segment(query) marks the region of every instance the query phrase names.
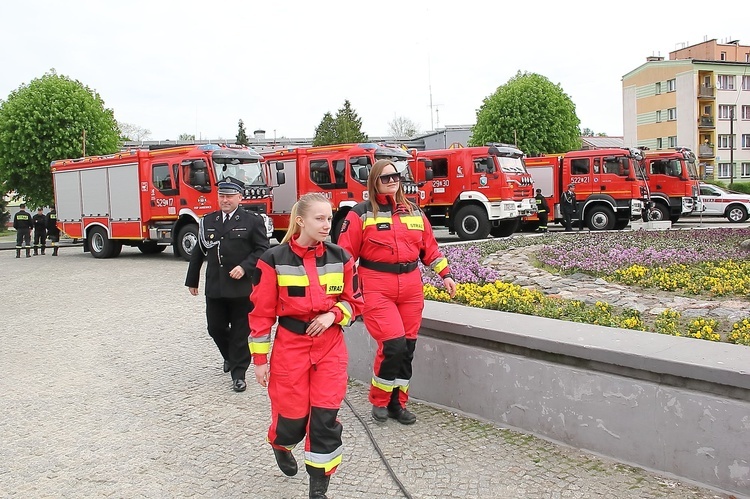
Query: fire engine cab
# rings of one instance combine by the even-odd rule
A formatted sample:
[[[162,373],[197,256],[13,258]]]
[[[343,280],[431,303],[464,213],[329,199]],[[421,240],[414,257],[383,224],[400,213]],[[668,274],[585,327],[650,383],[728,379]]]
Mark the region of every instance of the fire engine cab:
[[[273,221],[275,238],[280,241],[288,228],[291,209],[293,205],[301,195],[311,192],[321,192],[331,200],[334,211],[331,235],[332,241],[336,241],[345,216],[354,205],[368,198],[367,181],[371,167],[379,159],[391,159],[402,176],[402,185],[408,198],[417,205],[420,192],[408,163],[410,155],[401,148],[371,143],[359,143],[279,150],[264,154],[269,173],[272,169],[285,175],[286,182],[274,188],[273,200],[269,214]]]
[[[644,221],[655,221],[670,220],[673,224],[682,216],[689,215],[695,210],[700,190],[699,183],[699,177],[696,165],[696,155],[688,148],[677,148],[672,150],[646,151],[642,164],[647,177],[651,203],[650,208],[644,212],[643,217]]]
[[[206,145],[131,150],[115,154],[53,161],[51,165],[59,228],[70,237],[84,240],[83,248],[97,258],[118,257],[123,245],[136,246],[144,253],[159,253],[172,244],[175,255],[188,260],[197,242],[198,221],[205,214],[219,209],[216,183],[229,176],[246,183],[241,207],[263,214],[269,238],[274,230],[271,221],[265,214],[270,203],[271,190],[261,167],[263,158],[255,150],[210,144]]]
[[[549,220],[561,223],[562,217],[560,206],[560,197],[570,183],[575,184],[576,188],[577,207],[576,218],[580,220],[591,230],[623,230],[631,220],[640,219],[649,194],[640,163],[643,159],[642,151],[637,149],[619,148],[603,149],[574,151],[559,155],[549,155],[526,158],[526,166],[534,181],[535,187],[540,189],[552,209]]]
[[[413,168],[418,180],[427,182],[421,207],[434,226],[446,226],[451,234],[456,233],[462,240],[485,239],[490,233],[496,237],[507,237],[517,230],[522,216],[536,213],[532,178],[526,170],[522,152],[513,146],[502,144],[494,144],[480,147],[464,147],[413,152],[412,165],[424,162],[431,167],[426,170],[418,165]],[[432,174],[431,181],[424,176],[431,170]]]

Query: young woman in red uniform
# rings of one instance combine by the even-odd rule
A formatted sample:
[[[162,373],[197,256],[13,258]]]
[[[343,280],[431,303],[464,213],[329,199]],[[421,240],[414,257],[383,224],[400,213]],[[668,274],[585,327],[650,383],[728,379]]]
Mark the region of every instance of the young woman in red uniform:
[[[363,314],[365,326],[378,345],[374,363],[369,399],[372,404],[372,418],[379,422],[392,418],[403,424],[413,424],[417,417],[406,409],[414,352],[424,306],[423,286],[418,266],[418,260],[440,275],[450,296],[455,296],[456,285],[451,275],[447,260],[440,251],[428,220],[420,210],[406,199],[395,164],[389,160],[379,160],[373,166],[368,178],[368,200],[353,207],[344,220],[338,243],[359,261],[358,271],[361,278],[365,302]]]
[[[319,193],[303,195],[292,209],[289,229],[281,244],[265,252],[257,263],[251,300],[253,308],[249,315],[251,330],[250,346],[257,382],[268,387],[272,418],[267,438],[273,449],[278,466],[288,477],[297,474],[297,463],[291,451],[305,437],[305,465],[310,478],[310,498],[325,498],[331,474],[335,472],[342,459],[342,428],[337,415],[346,392],[348,354],[341,326],[348,326],[361,312],[363,301],[353,258],[341,247],[325,241],[331,229],[332,209],[329,200]],[[278,323],[269,367],[271,329],[278,317]]]

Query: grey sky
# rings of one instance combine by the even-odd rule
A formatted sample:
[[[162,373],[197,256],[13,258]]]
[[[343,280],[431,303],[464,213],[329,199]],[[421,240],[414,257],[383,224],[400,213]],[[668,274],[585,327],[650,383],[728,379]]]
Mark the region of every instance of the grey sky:
[[[0,98],[52,68],[97,90],[118,120],[151,129],[151,139],[175,139],[182,132],[205,138],[232,138],[237,132],[237,121],[242,118],[249,133],[260,127],[270,136],[310,137],[326,111],[335,112],[347,98],[362,119],[365,133],[384,136],[394,115],[409,118],[423,131],[431,129],[430,92],[439,114],[431,116],[433,126],[472,124],[482,101],[519,70],[540,73],[561,86],[576,104],[581,126],[612,135],[622,134],[621,76],[643,63],[648,55],[666,56],[682,42],[697,43],[707,38],[736,39],[750,45],[750,34],[743,16],[719,14],[720,3],[700,11],[698,2],[650,2],[639,0],[618,4],[572,1],[568,2],[408,1],[280,1],[270,2],[215,0],[211,2],[162,0],[117,2],[82,0],[27,0],[2,5]]]

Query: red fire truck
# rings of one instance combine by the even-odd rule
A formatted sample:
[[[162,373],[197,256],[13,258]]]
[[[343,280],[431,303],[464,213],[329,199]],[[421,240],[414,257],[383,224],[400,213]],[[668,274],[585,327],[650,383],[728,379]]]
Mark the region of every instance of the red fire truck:
[[[188,260],[197,242],[198,221],[202,215],[219,209],[216,182],[228,176],[245,182],[246,187],[242,203],[243,207],[263,214],[269,238],[274,230],[271,221],[265,214],[270,203],[271,190],[261,167],[263,157],[250,148],[238,148],[210,144],[154,149],[137,149],[115,154],[53,161],[51,165],[59,229],[70,238],[84,239],[84,249],[97,258],[118,257],[123,245],[136,246],[144,253],[160,253],[169,245],[174,246],[174,254]],[[284,183],[283,174],[279,174],[276,183]]]
[[[688,148],[677,148],[671,150],[645,151],[645,156],[642,162],[647,178],[651,201],[650,208],[644,212],[643,217],[644,221],[652,221],[670,220],[673,224],[682,216],[688,215],[695,210],[700,192],[699,177],[696,165],[696,155]]]
[[[359,143],[280,150],[264,154],[268,172],[275,168],[278,173],[285,173],[286,183],[274,187],[272,204],[269,213],[274,225],[274,235],[279,242],[283,237],[289,225],[289,219],[292,206],[301,195],[310,192],[321,192],[331,199],[334,209],[331,238],[336,241],[345,216],[354,205],[368,198],[366,185],[369,172],[374,162],[380,159],[391,159],[402,174],[402,183],[407,197],[417,204],[419,189],[415,181],[408,163],[410,155],[401,148],[369,143]]]
[[[444,226],[464,240],[483,239],[490,234],[496,237],[506,237],[517,230],[522,216],[529,215],[536,212],[532,178],[526,170],[522,152],[513,146],[502,144],[492,144],[487,146],[453,148],[440,150],[418,151],[413,153],[412,164],[417,165],[421,162],[431,165],[432,177],[431,181],[424,176],[430,170],[418,165],[413,168],[418,182],[425,181],[428,185],[420,205],[434,226]]]
[[[576,184],[577,216],[590,230],[620,230],[626,227],[631,220],[641,219],[648,196],[648,189],[640,165],[643,158],[642,150],[626,148],[610,148],[604,149],[574,151],[559,155],[549,155],[526,158],[526,166],[534,180],[535,188],[540,188],[552,208],[549,220],[561,223],[560,197],[570,183]],[[535,218],[529,218],[524,222],[532,226],[539,223]]]

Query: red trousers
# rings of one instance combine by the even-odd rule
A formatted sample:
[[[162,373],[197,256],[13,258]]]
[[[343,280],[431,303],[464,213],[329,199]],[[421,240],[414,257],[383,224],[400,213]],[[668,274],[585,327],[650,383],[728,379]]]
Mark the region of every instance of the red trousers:
[[[359,267],[359,273],[362,284],[365,305],[363,315],[365,326],[378,345],[373,367],[373,376],[369,393],[369,400],[373,405],[381,407],[404,407],[408,399],[408,390],[412,372],[412,363],[418,331],[421,325],[424,300],[421,272],[417,269],[405,274],[392,274]]]
[[[268,392],[271,403],[271,413],[272,421],[268,431],[268,440],[274,448],[290,450],[305,437],[305,462],[308,474],[329,475],[335,471],[342,459],[342,426],[336,417],[346,392],[348,379],[347,371],[348,355],[341,327],[335,324],[318,337],[296,334],[278,326],[270,360]]]

